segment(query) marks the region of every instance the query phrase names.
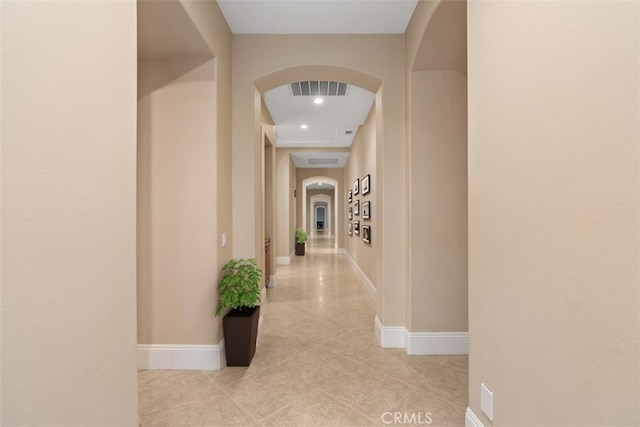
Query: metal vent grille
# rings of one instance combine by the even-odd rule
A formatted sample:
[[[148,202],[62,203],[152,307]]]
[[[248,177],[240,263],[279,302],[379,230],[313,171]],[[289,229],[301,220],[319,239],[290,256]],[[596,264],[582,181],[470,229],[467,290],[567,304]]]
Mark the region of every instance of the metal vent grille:
[[[347,96],[349,86],[347,83],[331,81],[318,81],[315,80],[311,81],[302,81],[290,83],[291,92],[292,96]]]

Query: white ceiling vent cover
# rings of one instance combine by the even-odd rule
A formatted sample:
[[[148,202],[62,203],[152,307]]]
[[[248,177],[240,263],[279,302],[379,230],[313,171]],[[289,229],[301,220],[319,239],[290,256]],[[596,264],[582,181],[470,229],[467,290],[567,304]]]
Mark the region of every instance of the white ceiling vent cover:
[[[313,165],[322,164],[336,164],[338,163],[338,159],[334,158],[310,158],[308,161],[309,164],[315,164]]]
[[[347,83],[331,81],[318,81],[315,80],[311,81],[302,81],[290,83],[291,92],[292,96],[347,96],[349,87]]]

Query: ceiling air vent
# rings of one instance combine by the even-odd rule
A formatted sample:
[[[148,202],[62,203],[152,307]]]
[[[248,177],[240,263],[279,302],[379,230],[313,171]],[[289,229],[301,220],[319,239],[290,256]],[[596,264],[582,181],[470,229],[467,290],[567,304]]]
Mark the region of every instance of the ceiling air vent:
[[[336,164],[338,163],[338,159],[334,158],[329,158],[325,159],[319,158],[312,158],[308,160],[309,165],[310,164]]]
[[[347,83],[331,81],[315,81],[302,81],[291,83],[290,84],[292,96],[347,96],[349,86]]]

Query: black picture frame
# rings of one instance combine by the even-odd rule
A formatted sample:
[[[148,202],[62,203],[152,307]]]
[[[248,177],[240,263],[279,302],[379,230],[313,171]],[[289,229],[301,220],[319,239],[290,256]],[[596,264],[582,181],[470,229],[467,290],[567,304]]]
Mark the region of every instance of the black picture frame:
[[[365,219],[369,219],[371,218],[370,207],[370,201],[368,201],[362,203],[362,218]]]
[[[359,200],[356,200],[354,203],[353,213],[355,216],[359,216],[360,207],[360,203]]]
[[[353,233],[353,225],[352,223],[348,223],[348,234],[350,237]]]
[[[351,206],[348,210],[348,219],[351,220],[353,219],[353,212]]]
[[[353,183],[353,195],[355,195],[359,194],[359,178],[356,178]]]
[[[367,174],[362,180],[362,195],[366,195],[366,194],[370,193],[371,189],[370,184],[370,174]]]
[[[347,196],[348,203],[351,203],[352,201],[352,191],[350,191],[352,190],[348,191]]]
[[[360,233],[360,222],[358,221],[354,221],[353,230],[354,234],[359,235]]]
[[[366,243],[371,244],[371,227],[367,225],[363,225],[362,228],[362,240]]]

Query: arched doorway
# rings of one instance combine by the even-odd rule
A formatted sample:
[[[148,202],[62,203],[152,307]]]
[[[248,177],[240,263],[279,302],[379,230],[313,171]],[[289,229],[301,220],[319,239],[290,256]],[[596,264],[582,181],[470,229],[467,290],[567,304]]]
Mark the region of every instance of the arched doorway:
[[[338,187],[338,181],[332,178],[324,176],[316,176],[302,180],[302,215],[305,231],[313,233],[314,230],[312,226],[313,222],[309,220],[309,218],[314,219],[313,210],[309,213],[308,204],[308,190],[315,185],[322,183],[333,187],[334,191],[333,202],[330,196],[326,195],[315,195],[314,198],[311,202],[311,206],[313,209],[313,200],[318,201],[321,201],[327,204],[327,212],[332,218],[332,223],[335,225],[340,223],[338,216],[340,202],[337,197],[335,197],[336,190]],[[333,236],[335,239],[334,247],[338,248],[338,237],[340,233],[339,227],[335,226]]]

